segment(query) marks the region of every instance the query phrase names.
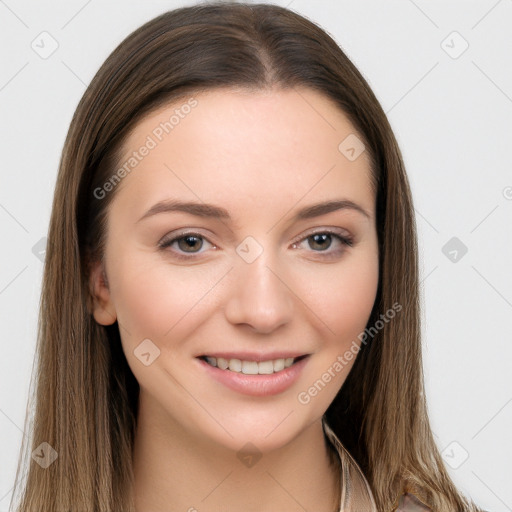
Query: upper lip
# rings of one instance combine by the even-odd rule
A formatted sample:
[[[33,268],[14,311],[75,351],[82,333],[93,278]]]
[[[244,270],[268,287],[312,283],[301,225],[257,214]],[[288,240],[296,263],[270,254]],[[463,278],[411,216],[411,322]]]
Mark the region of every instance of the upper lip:
[[[285,351],[277,351],[265,353],[244,352],[211,352],[200,354],[195,357],[211,357],[227,359],[227,360],[234,359],[259,362],[280,359],[295,358],[309,355],[309,353]]]

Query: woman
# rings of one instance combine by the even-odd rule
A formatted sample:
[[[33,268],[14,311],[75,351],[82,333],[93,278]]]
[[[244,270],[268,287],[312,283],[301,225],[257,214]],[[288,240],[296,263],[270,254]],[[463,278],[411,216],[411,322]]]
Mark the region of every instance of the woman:
[[[130,34],[108,58],[86,90],[72,121],[60,164],[49,231],[41,307],[36,400],[30,465],[17,511],[155,511],[195,510],[436,511],[475,511],[480,510],[458,492],[445,470],[429,425],[423,387],[416,236],[411,194],[399,149],[383,110],[366,82],[339,47],[323,30],[299,15],[278,6],[229,3],[182,8],[161,15]]]

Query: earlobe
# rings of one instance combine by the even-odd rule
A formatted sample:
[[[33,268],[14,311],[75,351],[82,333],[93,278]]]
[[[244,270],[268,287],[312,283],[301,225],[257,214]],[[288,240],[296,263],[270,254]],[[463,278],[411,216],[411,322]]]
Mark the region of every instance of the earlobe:
[[[91,311],[97,323],[101,325],[111,325],[116,321],[117,317],[114,306],[111,299],[109,286],[103,263],[100,261],[95,264],[90,274],[90,279],[89,283],[90,287],[91,303]]]

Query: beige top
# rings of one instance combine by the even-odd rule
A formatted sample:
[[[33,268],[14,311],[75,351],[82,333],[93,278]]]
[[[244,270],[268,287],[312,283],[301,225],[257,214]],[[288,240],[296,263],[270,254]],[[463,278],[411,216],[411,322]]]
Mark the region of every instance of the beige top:
[[[341,466],[341,498],[339,512],[378,512],[370,487],[366,479],[358,465],[351,455],[344,447],[332,430],[324,419],[323,424],[324,431],[328,439],[335,448],[340,460]],[[393,512],[431,512],[433,511],[416,496],[410,493],[405,493],[399,498],[398,507]]]

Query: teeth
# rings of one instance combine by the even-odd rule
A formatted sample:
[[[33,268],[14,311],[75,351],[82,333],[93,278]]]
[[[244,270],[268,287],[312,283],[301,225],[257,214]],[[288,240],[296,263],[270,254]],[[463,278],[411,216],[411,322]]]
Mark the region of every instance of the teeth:
[[[219,369],[232,371],[249,375],[255,375],[272,374],[283,370],[291,366],[294,362],[294,358],[283,358],[259,362],[235,359],[228,360],[223,358],[217,358],[209,356],[206,356],[206,360],[211,366],[218,367]]]
[[[229,370],[234,371],[240,373],[242,369],[242,364],[241,360],[237,359],[230,359],[229,362]]]
[[[274,373],[274,365],[273,361],[269,360],[271,361],[263,361],[258,363],[258,373],[261,374],[270,374]]]
[[[217,366],[217,362],[216,358],[210,357],[208,357],[206,358],[209,364],[213,366]]]
[[[274,372],[280,371],[284,369],[285,367],[285,359],[276,359],[278,360],[274,360],[273,363]]]
[[[258,362],[250,361],[244,361],[241,363],[241,367],[242,373],[251,375],[255,375],[259,373],[258,366]]]
[[[217,368],[218,367],[223,370],[224,370],[228,369],[229,365],[229,361],[223,358],[215,358],[207,357],[207,359],[208,363],[210,359],[216,360],[217,364]]]

